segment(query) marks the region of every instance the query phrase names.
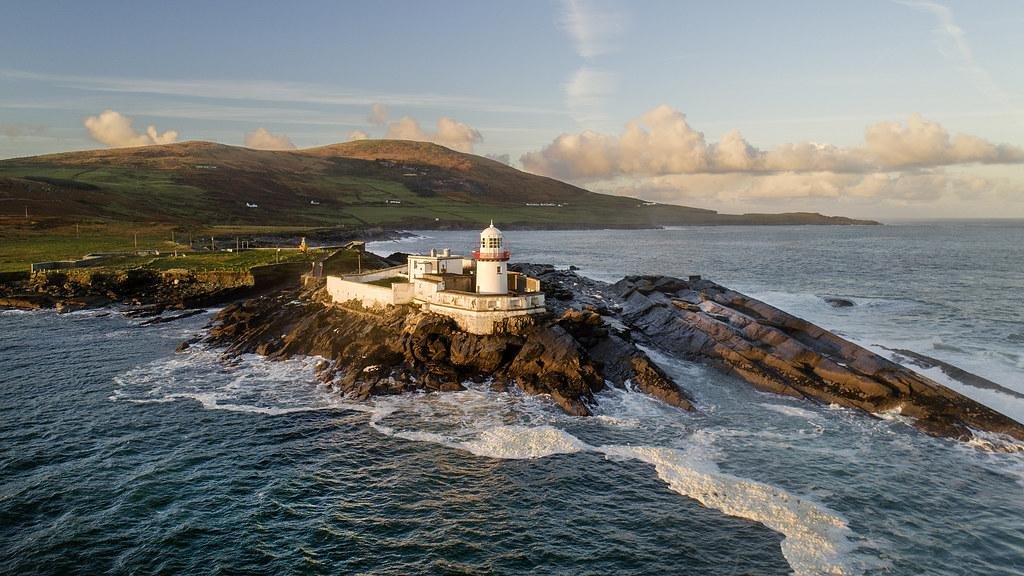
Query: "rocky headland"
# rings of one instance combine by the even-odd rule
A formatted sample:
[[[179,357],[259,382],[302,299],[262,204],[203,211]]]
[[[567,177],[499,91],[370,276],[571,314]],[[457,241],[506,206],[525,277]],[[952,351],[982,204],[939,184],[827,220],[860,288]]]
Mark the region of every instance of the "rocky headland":
[[[299,355],[320,356],[316,377],[354,399],[418,391],[460,390],[467,381],[487,382],[495,388],[547,395],[568,414],[591,415],[597,393],[607,386],[630,387],[685,410],[699,410],[682,382],[676,382],[648,357],[648,350],[699,362],[736,376],[763,391],[857,409],[868,414],[897,413],[910,418],[919,429],[931,435],[969,440],[979,432],[997,433],[1024,442],[1024,425],[886,358],[790,314],[708,280],[652,276],[629,276],[612,285],[548,266],[523,264],[511,267],[540,279],[547,296],[548,314],[510,323],[494,335],[474,335],[459,330],[452,320],[408,306],[366,309],[355,303],[336,305],[317,287],[291,289],[233,304],[220,312],[204,342],[224,348],[227,354],[258,353],[277,360]]]

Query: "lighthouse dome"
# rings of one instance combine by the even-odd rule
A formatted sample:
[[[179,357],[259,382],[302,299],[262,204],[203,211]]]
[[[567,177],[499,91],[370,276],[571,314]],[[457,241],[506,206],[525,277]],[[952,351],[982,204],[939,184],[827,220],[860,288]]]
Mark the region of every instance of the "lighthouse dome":
[[[475,254],[478,259],[496,259],[507,260],[509,256],[508,250],[503,238],[502,232],[494,226],[492,221],[489,227],[481,231],[479,247]]]
[[[501,231],[495,227],[492,220],[489,226],[480,233],[481,239],[488,238],[502,238],[503,236]]]

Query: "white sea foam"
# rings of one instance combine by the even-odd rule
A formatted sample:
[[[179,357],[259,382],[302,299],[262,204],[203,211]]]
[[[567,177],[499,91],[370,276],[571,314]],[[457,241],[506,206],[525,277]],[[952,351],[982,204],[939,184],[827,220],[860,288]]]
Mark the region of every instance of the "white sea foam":
[[[1012,437],[1002,434],[971,429],[972,437],[965,443],[970,446],[991,452],[1024,453],[1024,443]],[[1024,463],[1021,459],[1017,459],[1017,464]],[[1024,472],[1024,468],[1019,468],[1017,472]]]
[[[597,450],[612,458],[636,459],[653,465],[659,476],[673,491],[696,500],[707,507],[719,510],[726,514],[756,521],[785,536],[781,546],[784,557],[798,576],[829,574],[852,574],[858,571],[852,564],[850,553],[854,549],[853,534],[846,522],[840,515],[819,504],[791,494],[780,488],[759,482],[721,473],[713,462],[701,455],[699,449],[680,450],[666,447],[613,445],[597,447]]]
[[[760,403],[759,405],[767,409],[777,413],[796,418],[817,422],[821,420],[819,415],[807,409],[789,405],[770,403]]]
[[[552,426],[545,425],[536,427],[516,426],[503,426],[485,430],[474,440],[459,443],[454,446],[476,455],[502,459],[534,459],[559,454],[570,454],[587,450],[589,446],[571,434]]]

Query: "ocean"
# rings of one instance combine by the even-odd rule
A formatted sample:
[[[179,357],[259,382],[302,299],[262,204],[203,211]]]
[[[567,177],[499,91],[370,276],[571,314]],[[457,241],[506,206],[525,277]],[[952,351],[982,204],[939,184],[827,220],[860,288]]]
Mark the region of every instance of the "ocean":
[[[231,359],[200,346],[176,355],[176,344],[201,332],[213,313],[146,328],[114,309],[58,315],[48,312],[0,312],[0,573],[603,574],[884,574],[993,575],[1024,574],[1024,452],[1006,454],[919,433],[898,413],[871,417],[854,411],[757,392],[741,381],[678,358],[653,355],[697,399],[697,413],[683,413],[634,391],[608,390],[593,418],[568,417],[544,399],[471,386],[465,391],[350,402],[314,381],[312,357],[272,363],[254,355]],[[947,361],[1024,394],[1024,222],[944,222],[865,227],[697,227],[661,230],[505,232],[515,261],[548,262],[608,282],[627,274],[702,275],[820,324],[881,353],[901,347]],[[445,248],[469,252],[475,232],[418,232],[415,238],[369,245],[377,253]],[[934,368],[923,373],[1020,420],[1024,418],[1024,399],[962,384]],[[825,297],[848,298],[855,306],[834,308]]]

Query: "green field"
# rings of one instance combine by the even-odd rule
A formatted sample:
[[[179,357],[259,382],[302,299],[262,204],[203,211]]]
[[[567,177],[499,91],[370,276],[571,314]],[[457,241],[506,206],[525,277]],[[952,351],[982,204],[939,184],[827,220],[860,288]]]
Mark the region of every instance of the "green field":
[[[278,250],[269,248],[232,252],[222,251],[210,253],[193,253],[177,256],[169,255],[152,259],[143,267],[160,270],[181,269],[200,271],[222,270],[229,271],[246,271],[255,266],[279,263],[294,262],[310,262],[328,255],[328,251],[318,250],[311,250],[307,253],[302,253],[298,249],[292,248]]]
[[[311,250],[309,254],[301,254],[295,246],[283,247],[279,254],[275,248],[265,248],[235,252],[224,251],[190,253],[174,258],[174,251],[187,252],[189,233],[173,231],[173,227],[165,224],[136,225],[95,223],[52,227],[38,227],[13,224],[0,220],[0,272],[28,270],[33,262],[78,259],[89,253],[106,252],[132,252],[136,250],[158,250],[162,256],[129,256],[108,258],[101,263],[102,267],[123,268],[140,266],[163,270],[177,268],[200,270],[247,270],[253,266],[282,262],[308,261],[312,258],[327,255],[323,251]],[[211,235],[223,239],[254,234],[281,233],[302,233],[303,229],[255,227],[211,228],[192,235],[197,248],[205,247]],[[172,234],[177,242],[171,242]]]

